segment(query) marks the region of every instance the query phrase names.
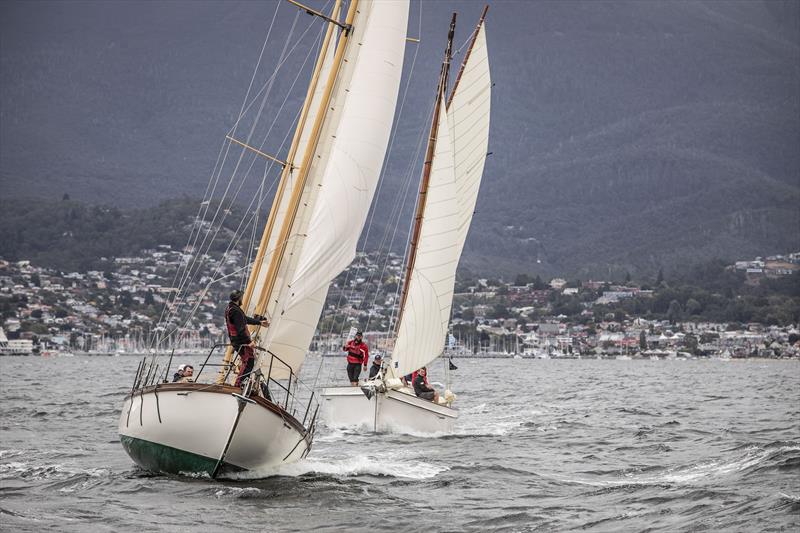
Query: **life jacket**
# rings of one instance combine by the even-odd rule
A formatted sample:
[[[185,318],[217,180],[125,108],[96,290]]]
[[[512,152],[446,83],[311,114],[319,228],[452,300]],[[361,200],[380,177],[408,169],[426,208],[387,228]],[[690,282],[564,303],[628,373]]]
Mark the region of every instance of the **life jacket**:
[[[226,328],[230,339],[233,344],[248,344],[251,340],[247,327],[247,323],[244,312],[239,306],[232,302],[227,305],[225,312]],[[241,333],[236,323],[236,319],[235,315],[238,313],[243,330]]]
[[[347,343],[345,347],[347,351],[347,356],[348,362],[353,363],[366,364],[365,355],[363,351],[362,352],[363,347],[366,347],[366,343],[362,342],[357,344],[352,340]]]

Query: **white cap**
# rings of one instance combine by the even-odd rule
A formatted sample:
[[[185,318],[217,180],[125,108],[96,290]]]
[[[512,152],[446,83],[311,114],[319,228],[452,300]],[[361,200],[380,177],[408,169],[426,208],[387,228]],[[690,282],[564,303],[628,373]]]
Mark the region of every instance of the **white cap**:
[[[183,371],[184,370],[186,366],[185,364],[181,364],[178,368],[179,371]]]

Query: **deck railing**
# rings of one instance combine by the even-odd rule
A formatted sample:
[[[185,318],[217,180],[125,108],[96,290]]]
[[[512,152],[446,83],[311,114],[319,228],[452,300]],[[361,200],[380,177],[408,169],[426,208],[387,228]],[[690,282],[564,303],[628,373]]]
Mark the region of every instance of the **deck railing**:
[[[300,381],[290,365],[274,353],[257,346],[259,353],[254,370],[242,376],[246,383],[242,390],[243,396],[258,394],[296,419],[301,419],[298,409],[302,409],[302,426],[312,432],[319,407],[315,393],[312,389]],[[171,355],[165,370],[160,371],[154,356],[148,364],[147,356],[140,362],[136,372],[130,394],[145,387],[162,385],[168,383],[168,375],[172,359]],[[233,363],[210,363],[212,355],[219,349],[226,349],[233,345],[220,343],[213,346],[200,366],[198,371],[192,378],[197,384],[206,367],[226,367],[223,383],[227,383],[235,366]],[[265,356],[270,358],[268,363],[258,364]],[[288,378],[275,378],[276,375],[285,376],[288,370]],[[263,365],[268,367],[266,375],[262,372]],[[163,373],[163,381],[160,379]]]

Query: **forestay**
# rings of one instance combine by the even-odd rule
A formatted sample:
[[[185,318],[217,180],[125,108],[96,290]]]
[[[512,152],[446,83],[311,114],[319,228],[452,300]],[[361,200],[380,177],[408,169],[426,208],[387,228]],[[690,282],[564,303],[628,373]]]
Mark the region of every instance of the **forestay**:
[[[404,375],[430,363],[442,353],[446,339],[451,310],[456,271],[475,208],[488,145],[491,84],[484,27],[481,23],[448,107],[446,117],[441,117],[427,196],[427,200],[414,267],[410,275],[407,300],[399,326],[392,358],[396,365],[395,374]]]
[[[404,54],[409,0],[391,0],[375,2],[360,2],[353,23],[353,34],[349,42],[315,151],[298,213],[287,241],[285,264],[268,304],[272,325],[259,339],[259,345],[281,358],[297,373],[301,366],[318,322],[329,284],[355,257],[356,247],[374,194],[387,147],[398,95]],[[273,365],[272,377],[286,377],[279,375]],[[262,358],[262,364],[269,364],[269,358]]]

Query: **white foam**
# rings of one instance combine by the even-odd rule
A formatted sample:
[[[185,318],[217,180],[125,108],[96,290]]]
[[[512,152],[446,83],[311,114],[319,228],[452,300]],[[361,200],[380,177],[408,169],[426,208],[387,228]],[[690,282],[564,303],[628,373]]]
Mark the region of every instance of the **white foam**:
[[[241,479],[255,479],[274,476],[284,476],[295,477],[310,474],[322,474],[340,477],[348,477],[368,475],[413,479],[419,480],[432,478],[442,472],[449,470],[448,467],[433,464],[421,461],[407,460],[389,460],[373,456],[359,456],[343,458],[310,458],[299,462],[237,474],[235,477]]]
[[[10,458],[12,457],[16,457],[25,453],[21,450],[17,450],[11,449],[9,450],[0,450],[0,459]]]
[[[688,466],[672,467],[656,473],[650,473],[642,475],[634,472],[625,473],[625,479],[596,481],[584,480],[562,480],[593,486],[648,485],[667,484],[691,484],[702,481],[708,478],[727,475],[753,467],[765,460],[771,452],[752,446],[747,449],[744,455],[735,459],[728,461],[711,460]],[[794,449],[791,447],[780,448],[781,451]]]
[[[708,477],[728,474],[746,469],[759,463],[765,456],[761,456],[747,457],[727,463],[721,463],[717,461],[710,461],[691,466],[687,468],[681,468],[673,470],[669,470],[665,473],[649,477],[640,478],[636,481],[643,484],[670,483],[682,484],[685,483],[691,483]]]
[[[0,465],[0,479],[12,479],[20,477],[28,477],[36,479],[64,479],[78,475],[87,475],[94,478],[109,475],[109,470],[101,468],[97,468],[85,470],[68,467],[61,464],[36,465],[25,462],[9,462]]]
[[[531,412],[523,414],[516,412],[515,413],[502,416],[492,416],[488,418],[484,418],[476,416],[465,416],[459,419],[453,434],[460,436],[504,436],[519,428],[537,413]],[[487,413],[492,413],[489,411],[483,411]]]
[[[222,487],[214,492],[214,496],[218,499],[229,498],[245,498],[258,495],[263,491],[255,487]]]
[[[477,405],[461,409],[461,413],[464,414],[484,413],[488,412],[486,408],[487,404],[486,403],[482,403]]]

